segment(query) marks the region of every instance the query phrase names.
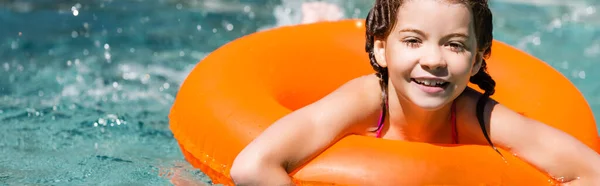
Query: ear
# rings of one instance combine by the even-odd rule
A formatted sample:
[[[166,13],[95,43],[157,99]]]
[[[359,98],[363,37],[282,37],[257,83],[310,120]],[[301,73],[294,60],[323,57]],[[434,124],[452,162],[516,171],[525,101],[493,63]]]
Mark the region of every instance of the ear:
[[[483,61],[483,52],[477,52],[473,66],[471,72],[471,76],[473,76],[478,73],[482,65]]]
[[[373,49],[374,54],[376,61],[377,62],[379,66],[384,68],[387,67],[387,64],[385,56],[385,41],[384,41],[380,39],[375,39]]]

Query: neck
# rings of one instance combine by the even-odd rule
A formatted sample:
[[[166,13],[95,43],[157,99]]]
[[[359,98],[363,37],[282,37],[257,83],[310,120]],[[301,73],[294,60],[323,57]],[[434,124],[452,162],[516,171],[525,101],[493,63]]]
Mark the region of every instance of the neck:
[[[390,124],[393,125],[395,129],[401,137],[408,141],[429,142],[434,142],[439,141],[440,136],[446,136],[446,134],[450,134],[449,128],[449,123],[451,119],[451,108],[452,104],[447,104],[440,108],[435,110],[426,110],[414,104],[408,100],[396,94],[395,91],[390,91],[390,95],[394,95],[389,97],[389,109],[393,112],[390,112]]]

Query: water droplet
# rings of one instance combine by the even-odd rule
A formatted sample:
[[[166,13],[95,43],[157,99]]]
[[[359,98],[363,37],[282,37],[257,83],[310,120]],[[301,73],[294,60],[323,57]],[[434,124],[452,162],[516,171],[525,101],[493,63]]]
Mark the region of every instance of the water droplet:
[[[585,79],[586,78],[586,74],[585,71],[580,71],[578,75],[580,77],[578,78]]]
[[[588,15],[594,14],[596,12],[595,7],[591,6],[590,6],[585,9],[587,10],[585,10]]]
[[[539,36],[537,36],[532,39],[532,43],[537,46],[539,46],[541,44],[541,40]]]
[[[83,51],[83,55],[87,56],[88,54],[89,56],[89,50],[85,49]]]
[[[146,23],[150,21],[150,18],[148,17],[144,17],[140,19],[140,21],[142,24]]]
[[[112,84],[113,88],[118,88],[119,86],[118,82],[113,82]]]
[[[215,28],[213,28],[212,31],[213,33],[217,33],[217,29]]]
[[[184,51],[180,51],[179,54],[180,58],[181,57],[185,56],[185,52]]]
[[[80,83],[84,81],[83,77],[81,75],[77,75],[76,77],[76,81]]]
[[[554,28],[561,28],[562,26],[562,21],[559,19],[554,19],[551,23],[551,27]]]
[[[18,48],[18,43],[16,41],[12,41],[14,42],[11,42],[11,49],[13,49],[13,50]]]
[[[105,119],[103,118],[99,118],[98,123],[102,125],[106,126],[107,123]]]
[[[79,34],[78,33],[77,31],[72,31],[71,36],[73,38],[77,38]]]
[[[148,74],[146,74],[140,79],[142,84],[147,84],[148,83],[150,79],[150,75]]]
[[[181,10],[183,7],[181,3],[177,3],[179,4],[176,4],[176,8],[179,10]]]
[[[196,27],[198,31],[201,31],[202,27],[201,25],[197,25]]]
[[[110,63],[111,58],[111,54],[107,52],[104,53],[104,58]]]
[[[121,28],[117,28],[117,33],[119,33],[119,34],[123,32],[123,29]]]
[[[130,48],[129,52],[130,51],[132,53],[136,52],[135,51],[135,48]]]
[[[569,63],[567,61],[563,61],[561,64],[561,68],[566,69],[570,68],[569,67]]]
[[[107,44],[103,44],[105,45],[103,46],[105,50],[109,50],[110,47],[109,44],[105,43]]]

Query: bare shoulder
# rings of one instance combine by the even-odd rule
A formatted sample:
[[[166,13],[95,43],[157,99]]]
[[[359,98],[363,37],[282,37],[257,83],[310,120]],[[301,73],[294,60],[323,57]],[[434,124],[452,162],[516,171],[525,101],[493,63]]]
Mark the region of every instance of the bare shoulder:
[[[584,185],[597,185],[600,177],[600,157],[595,151],[579,141],[572,136],[564,132],[539,121],[526,117],[492,99],[487,99],[482,114],[484,123],[483,124],[488,133],[491,140],[496,146],[515,154],[520,158],[533,166],[567,182],[578,182]],[[458,105],[459,117],[463,118],[465,129],[463,129],[472,139],[471,143],[487,144],[477,118],[475,109],[477,102],[482,94],[472,89],[468,89],[461,95]]]
[[[463,128],[458,130],[463,134],[460,138],[467,138],[464,141],[469,143],[487,145],[488,143],[484,135],[482,128],[484,128],[493,142],[504,147],[505,138],[509,138],[512,133],[525,125],[536,121],[534,121],[514,111],[491,98],[485,99],[481,115],[483,123],[479,121],[477,110],[477,105],[480,99],[483,94],[471,88],[467,87],[463,93],[459,98],[457,104],[457,111],[460,120],[459,124]]]
[[[541,150],[546,145],[550,145],[546,139],[561,139],[554,142],[560,141],[566,145],[580,145],[581,143],[571,136],[564,132],[531,118],[525,116],[509,108],[495,100],[490,98],[485,100],[485,105],[482,111],[483,125],[478,121],[476,107],[482,94],[468,87],[461,96],[459,100],[458,108],[459,115],[462,119],[465,130],[472,143],[486,145],[488,144],[483,132],[482,127],[484,127],[494,145],[513,152],[521,154],[532,154],[531,149]],[[536,157],[542,159],[541,157]]]
[[[365,129],[374,125],[373,121],[377,121],[382,102],[381,97],[381,90],[378,77],[373,74],[361,76],[347,82],[333,92],[317,102],[313,104],[321,109],[315,109],[316,112],[320,112],[323,110],[338,110],[346,113],[338,113],[338,116],[350,119],[355,122],[348,121],[343,123],[352,124],[354,129],[352,133],[361,133],[365,131]],[[327,118],[334,117],[336,116],[327,116]]]

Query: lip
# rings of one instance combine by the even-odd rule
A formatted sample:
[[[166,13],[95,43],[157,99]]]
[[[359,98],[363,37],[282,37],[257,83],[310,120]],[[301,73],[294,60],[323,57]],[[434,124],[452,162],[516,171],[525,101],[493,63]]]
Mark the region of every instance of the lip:
[[[446,79],[436,77],[432,77],[424,76],[422,77],[411,77],[411,79],[422,80],[435,80],[439,81],[450,82]]]
[[[439,94],[444,92],[448,87],[450,83],[450,82],[442,78],[432,77],[414,77],[416,78],[411,78],[410,83],[411,84],[420,90],[428,94]],[[444,86],[438,87],[430,86],[426,86],[415,82],[414,80],[429,80],[442,81],[446,83],[446,85]]]

